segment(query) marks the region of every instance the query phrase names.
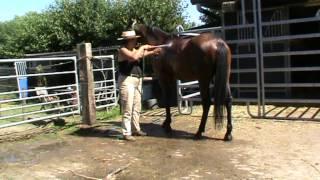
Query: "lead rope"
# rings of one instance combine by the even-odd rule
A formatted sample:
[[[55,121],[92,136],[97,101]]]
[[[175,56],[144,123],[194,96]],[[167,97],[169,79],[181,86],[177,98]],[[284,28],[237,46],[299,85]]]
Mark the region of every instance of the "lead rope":
[[[143,105],[143,82],[144,77],[145,65],[145,56],[144,55],[146,50],[144,48],[143,52],[142,57],[143,55],[142,59],[143,63],[142,61],[142,78],[139,80],[143,81],[141,83],[142,84],[141,87],[141,93],[140,91],[141,95],[141,105]],[[140,84],[140,82],[138,83]]]

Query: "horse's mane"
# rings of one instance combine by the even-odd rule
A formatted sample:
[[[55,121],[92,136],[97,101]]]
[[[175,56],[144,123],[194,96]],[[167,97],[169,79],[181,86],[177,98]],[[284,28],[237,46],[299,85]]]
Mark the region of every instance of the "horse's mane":
[[[158,27],[152,26],[151,28],[153,32],[159,31],[157,32],[159,33],[164,37],[171,37],[172,35],[173,34],[164,31]]]

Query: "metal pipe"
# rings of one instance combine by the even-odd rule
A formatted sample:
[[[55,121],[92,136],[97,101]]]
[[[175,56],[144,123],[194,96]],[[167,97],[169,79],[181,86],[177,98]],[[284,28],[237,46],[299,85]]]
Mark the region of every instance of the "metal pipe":
[[[294,35],[280,36],[276,37],[272,37],[264,38],[264,42],[280,41],[288,40],[292,40],[294,39],[296,40],[301,39],[312,38],[316,38],[320,37],[320,33],[312,33],[310,34]]]
[[[63,102],[72,101],[70,100],[74,100],[77,98],[68,98],[70,99],[65,99],[61,100],[53,101],[43,103],[31,104],[32,105],[17,106],[10,108],[1,108],[0,111],[1,112],[12,110],[14,110],[22,108],[28,108],[33,107],[46,105],[59,103]]]
[[[250,43],[254,44],[252,43],[256,43],[256,39],[244,39],[240,40],[228,40],[227,42],[228,44],[232,44],[243,43],[243,44],[248,43],[249,44]]]
[[[278,25],[291,24],[302,23],[315,22],[320,21],[320,18],[318,17],[310,17],[306,18],[300,18],[296,19],[284,20],[274,21],[264,22],[263,21],[262,26],[271,26]]]
[[[93,69],[93,72],[100,71],[110,71],[114,69],[112,68],[102,68],[100,69]]]
[[[113,97],[109,98],[106,98],[98,100],[95,101],[97,102],[103,102],[104,101],[115,100],[115,98]]]
[[[75,71],[65,71],[63,72],[59,72],[43,73],[32,74],[24,75],[16,75],[4,76],[0,76],[0,79],[7,79],[11,78],[24,77],[29,77],[44,76],[49,76],[56,75],[69,74],[78,73]]]
[[[182,84],[180,80],[179,83],[178,87],[179,85],[179,87],[192,85],[193,84],[197,84],[200,82],[196,81],[191,81],[183,83]]]
[[[55,86],[47,87],[41,87],[41,90],[47,90],[58,89],[72,87],[76,87],[76,84],[72,84],[68,85]],[[18,93],[23,92],[35,92],[39,90],[40,89],[29,89],[29,90],[13,91],[0,93],[0,95],[5,95]]]
[[[238,58],[236,59],[245,58],[244,60],[250,58],[256,58],[257,55],[255,54],[236,54],[231,56],[233,57],[231,58]]]
[[[242,24],[238,25],[234,25],[226,26],[224,28],[225,30],[240,29],[249,28],[253,28],[256,26],[253,24]]]
[[[288,68],[265,68],[265,72],[290,72],[305,71],[320,71],[320,67],[290,67]]]
[[[202,32],[207,32],[220,30],[223,28],[220,26],[216,27],[213,27],[200,29],[188,30],[183,32],[199,32],[197,33]]]
[[[27,62],[38,61],[54,61],[69,60],[73,60],[77,58],[74,56],[70,57],[66,57],[52,58],[32,58],[16,59],[1,59],[0,63],[5,63],[16,62],[23,61]]]
[[[256,74],[257,86],[257,90],[258,108],[258,116],[262,117],[261,116],[261,106],[263,106],[263,101],[261,96],[262,96],[261,92],[262,90],[260,89],[262,81],[260,75],[261,77],[261,74],[260,61],[264,59],[261,59],[261,43],[257,43],[263,39],[261,39],[261,35],[262,31],[259,24],[261,19],[259,15],[260,11],[259,10],[257,11],[258,8],[256,2],[256,0],[252,0],[253,4],[253,10],[255,30],[254,34],[255,44],[256,62],[256,68],[257,72]],[[261,5],[258,2],[258,6]]]
[[[5,119],[17,117],[28,115],[41,113],[46,112],[54,111],[57,110],[64,109],[72,107],[76,107],[78,105],[68,105],[70,106],[65,106],[61,107],[48,109],[46,110],[34,111],[26,113],[21,114],[17,114],[8,116],[0,117],[0,120]]]
[[[99,81],[95,81],[94,84],[105,83],[109,82],[113,82],[114,80],[112,78],[111,80],[107,80]]]
[[[115,106],[118,104],[116,103],[112,103],[110,104],[102,105],[95,107],[98,109],[104,108],[107,107]]]
[[[113,90],[112,92],[108,92],[104,93],[95,94],[96,98],[98,96],[105,95],[114,94]]]
[[[275,88],[282,87],[320,87],[320,83],[267,83],[266,82],[265,87],[271,87]]]
[[[115,105],[117,105],[118,101],[117,103],[117,93],[116,84],[115,69],[115,61],[114,56],[112,56],[113,60],[112,61],[112,65],[113,69],[112,73],[113,77],[113,84],[114,88],[113,89],[115,101]]]
[[[269,103],[288,103],[303,104],[319,104],[320,100],[320,99],[266,99],[266,102]]]
[[[44,97],[49,97],[61,95],[71,94],[75,92],[73,91],[69,91],[71,92],[58,93],[54,94],[42,95],[30,97],[24,98],[14,99],[4,100],[0,100],[0,104],[5,103],[20,101],[28,100],[33,99],[38,99]]]
[[[114,85],[109,85],[111,86],[107,86],[94,88],[94,90],[108,89],[114,88]]]
[[[265,53],[264,56],[267,57],[283,56],[287,56],[300,55],[315,55],[320,54],[320,50],[307,50],[305,51],[295,51],[283,52],[279,52]]]
[[[46,119],[50,119],[52,118],[64,116],[74,114],[79,112],[77,111],[73,111],[71,112],[63,113],[49,116],[43,117],[32,119],[22,121],[18,122],[11,123],[7,124],[0,125],[0,129],[3,128],[5,128],[19,125],[29,123],[38,121]]]
[[[242,24],[246,24],[246,15],[245,2],[244,0],[241,0],[241,4],[242,14]]]
[[[196,92],[188,95],[182,96],[180,97],[183,99],[190,98],[195,96],[199,96],[200,94],[200,92]]]

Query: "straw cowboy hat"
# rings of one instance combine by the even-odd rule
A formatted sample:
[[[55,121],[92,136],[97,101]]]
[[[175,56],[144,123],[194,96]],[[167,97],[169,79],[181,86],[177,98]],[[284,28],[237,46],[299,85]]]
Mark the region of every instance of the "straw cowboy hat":
[[[121,35],[121,38],[118,38],[118,40],[122,40],[135,39],[141,37],[141,36],[136,35],[136,32],[132,30],[130,31],[123,31]]]

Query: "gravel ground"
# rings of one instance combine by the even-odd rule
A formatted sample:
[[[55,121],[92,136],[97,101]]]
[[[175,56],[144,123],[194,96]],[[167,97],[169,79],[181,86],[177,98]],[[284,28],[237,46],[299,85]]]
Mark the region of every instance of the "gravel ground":
[[[86,176],[102,179],[118,169],[122,170],[112,177],[119,179],[259,179],[320,179],[320,158],[319,154],[320,144],[320,122],[286,121],[255,119],[249,117],[244,106],[234,106],[233,113],[234,125],[233,142],[222,142],[225,130],[218,131],[214,129],[212,117],[208,118],[207,129],[203,140],[193,140],[193,135],[197,130],[201,113],[200,107],[196,107],[192,115],[180,115],[174,109],[172,126],[175,132],[171,138],[167,137],[160,126],[164,118],[164,110],[155,110],[146,112],[142,115],[141,122],[143,129],[148,133],[148,137],[138,137],[136,142],[126,142],[120,139],[119,129],[120,120],[104,122],[92,128],[84,128],[74,131],[63,131],[35,137],[31,139],[14,142],[1,142],[0,147],[0,179],[82,179]]]

